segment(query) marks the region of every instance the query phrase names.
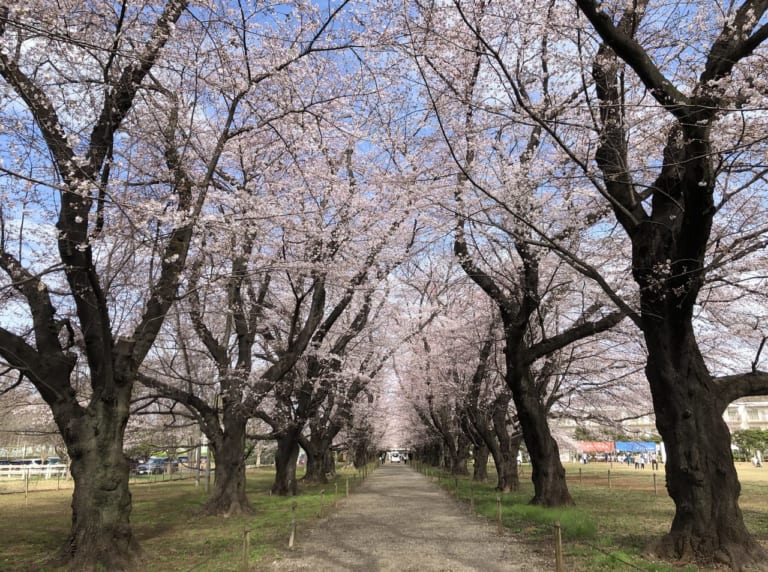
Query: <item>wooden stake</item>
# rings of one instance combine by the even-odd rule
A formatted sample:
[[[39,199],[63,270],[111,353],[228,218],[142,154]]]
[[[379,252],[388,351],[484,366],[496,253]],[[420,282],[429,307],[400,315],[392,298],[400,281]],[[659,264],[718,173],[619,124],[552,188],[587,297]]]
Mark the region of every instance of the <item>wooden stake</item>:
[[[556,572],[564,572],[563,558],[562,549],[562,536],[561,525],[559,521],[555,521],[554,525],[555,541],[555,552],[556,568]]]
[[[497,532],[500,537],[503,533],[502,511],[501,496],[497,494]]]
[[[244,529],[243,534],[243,545],[242,564],[242,568],[243,572],[248,572],[249,568],[249,555],[250,533],[250,529]]]
[[[297,507],[297,501],[293,501],[291,508],[292,512],[291,524],[291,528],[288,546],[289,550],[293,548],[296,534],[296,520],[295,511]]]

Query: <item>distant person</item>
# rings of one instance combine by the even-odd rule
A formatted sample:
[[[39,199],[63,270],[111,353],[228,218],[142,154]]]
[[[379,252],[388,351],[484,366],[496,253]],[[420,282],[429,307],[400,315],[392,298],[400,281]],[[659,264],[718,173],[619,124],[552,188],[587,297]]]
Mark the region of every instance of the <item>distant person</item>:
[[[651,453],[651,457],[650,457],[652,468],[653,470],[657,470],[659,469],[658,458],[656,453],[654,452],[655,453]]]

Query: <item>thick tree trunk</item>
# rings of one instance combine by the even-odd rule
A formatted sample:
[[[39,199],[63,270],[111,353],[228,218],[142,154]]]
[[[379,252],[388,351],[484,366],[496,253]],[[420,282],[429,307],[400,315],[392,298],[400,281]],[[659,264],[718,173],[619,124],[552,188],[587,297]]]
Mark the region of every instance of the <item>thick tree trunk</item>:
[[[275,456],[276,473],[274,482],[272,488],[272,494],[283,496],[295,496],[297,493],[296,470],[296,466],[299,454],[299,435],[300,429],[296,427],[289,427],[277,440],[277,450]]]
[[[130,385],[122,388],[113,400],[105,400],[92,406],[87,414],[77,417],[63,406],[54,408],[54,415],[67,447],[74,484],[72,503],[72,523],[70,533],[58,556],[59,562],[74,570],[91,570],[102,569],[119,571],[139,568],[142,553],[130,525],[131,497],[129,486],[129,463],[123,452],[123,436],[128,417]]]
[[[496,489],[501,492],[510,492],[519,490],[519,476],[517,459],[508,455],[502,454],[497,465],[497,485]]]
[[[605,41],[593,62],[592,74],[600,104],[600,144],[594,153],[617,218],[632,241],[632,269],[641,297],[641,324],[648,352],[646,371],[653,399],[657,426],[667,450],[666,474],[668,491],[677,508],[669,534],[658,544],[661,554],[684,561],[721,562],[740,570],[752,564],[764,569],[766,554],[747,531],[738,504],[740,487],[731,456],[729,432],[721,416],[727,404],[712,379],[699,350],[693,331],[694,310],[705,276],[714,217],[718,213],[721,190],[716,188],[719,157],[712,145],[719,113],[731,103],[725,93],[707,88],[730,75],[733,67],[764,40],[760,26],[766,8],[764,4],[745,2],[740,9],[758,10],[742,28],[724,24],[719,37],[703,55],[707,68],[697,83],[689,86],[690,99],[673,96],[680,109],[661,98],[662,90],[653,89],[663,80],[639,73],[643,82],[676,118],[663,149],[663,164],[650,188],[653,192],[650,200],[641,200],[633,173],[628,170],[628,132],[625,126],[624,92],[619,89],[619,57],[636,70],[647,69],[647,55],[640,43],[626,50],[646,10],[628,6],[617,26],[607,25],[595,2],[579,1],[579,6]],[[749,50],[729,49],[745,38],[757,40]]]
[[[334,478],[336,474],[336,457],[334,453],[330,448],[326,446],[323,461],[324,469],[324,473],[327,478]]]
[[[434,442],[424,447],[417,452],[417,456],[420,462],[437,468],[440,464],[440,451],[441,443]]]
[[[510,492],[519,490],[520,485],[519,476],[519,468],[517,460],[523,435],[517,432],[510,437],[507,421],[507,412],[508,402],[503,402],[495,410],[493,416],[493,424],[494,432],[498,442],[498,459],[495,458],[497,469],[497,489],[501,492]]]
[[[740,486],[732,458],[730,433],[721,415],[727,404],[721,402],[697,345],[690,322],[644,320],[645,336],[649,354],[646,370],[653,397],[657,426],[667,451],[665,468],[668,491],[675,504],[676,509],[670,532],[658,543],[659,555],[684,561],[699,560],[726,564],[739,571],[746,565],[765,562],[765,552],[746,529],[738,502]]]
[[[480,482],[486,482],[488,478],[487,466],[490,453],[489,449],[485,444],[477,446],[476,444],[473,448],[473,456],[474,460],[473,467],[473,481]]]
[[[517,462],[517,456],[522,438],[521,436],[510,437],[506,432],[506,427],[505,423],[501,429],[495,427],[495,436],[488,431],[484,432],[484,438],[489,440],[494,439],[491,443],[490,452],[493,459],[497,475],[497,483],[496,490],[503,492],[510,492],[519,490],[519,468]]]
[[[225,419],[225,429],[220,439],[214,439],[209,436],[209,440],[216,463],[215,479],[212,492],[203,509],[206,514],[227,516],[245,514],[251,514],[253,510],[247,498],[246,491],[245,448],[246,421],[239,419]]]
[[[531,371],[519,365],[524,363],[523,357],[508,349],[506,356],[507,374],[507,382],[512,392],[524,440],[531,459],[533,483],[535,494],[529,503],[549,507],[568,506],[574,504],[566,483],[565,471],[560,460],[559,449],[550,431],[546,409],[539,397],[535,383],[531,378]]]
[[[451,474],[457,476],[464,476],[469,475],[468,462],[471,443],[462,432],[457,436],[455,448],[450,449],[451,454],[450,463],[451,463],[450,470]]]
[[[328,482],[329,476],[334,476],[336,472],[335,463],[335,456],[330,446],[342,427],[332,422],[325,426],[320,423],[310,423],[310,435],[308,439],[302,439],[301,443],[307,454],[307,462],[306,471],[303,481],[324,484]]]
[[[307,460],[306,471],[303,480],[307,482],[323,484],[328,483],[328,463],[327,458],[330,452],[326,439],[318,438],[313,436],[308,439],[304,439],[303,443],[307,456]]]
[[[438,443],[435,443],[427,449],[426,454],[426,460],[431,466],[436,467],[440,467],[444,456],[443,451],[442,442]]]
[[[522,437],[508,437],[499,449],[499,458],[497,462],[497,489],[501,492],[509,492],[519,490],[520,485],[519,474],[519,466],[517,460],[520,444]]]
[[[303,480],[307,482],[323,484],[327,483],[328,481],[325,470],[325,455],[323,451],[311,450],[307,450],[307,460],[306,471]]]
[[[353,463],[356,468],[361,468],[371,459],[373,452],[369,450],[369,444],[367,440],[359,440],[355,445],[353,453]]]

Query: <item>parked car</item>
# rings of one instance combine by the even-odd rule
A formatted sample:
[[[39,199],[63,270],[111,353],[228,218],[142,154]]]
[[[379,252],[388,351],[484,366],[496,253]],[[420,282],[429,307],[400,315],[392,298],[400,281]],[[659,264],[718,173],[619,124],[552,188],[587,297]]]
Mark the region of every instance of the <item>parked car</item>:
[[[394,452],[390,453],[390,459],[392,463],[399,463],[401,459],[400,460],[400,456],[399,452]]]
[[[11,465],[32,466],[40,466],[43,464],[42,459],[38,458],[28,458],[26,459],[16,459],[11,461]]]
[[[151,457],[147,462],[139,464],[136,468],[136,474],[141,475],[162,474],[168,472],[175,472],[178,470],[178,461],[172,461],[168,458],[162,457]],[[169,463],[170,465],[170,471],[169,470]]]

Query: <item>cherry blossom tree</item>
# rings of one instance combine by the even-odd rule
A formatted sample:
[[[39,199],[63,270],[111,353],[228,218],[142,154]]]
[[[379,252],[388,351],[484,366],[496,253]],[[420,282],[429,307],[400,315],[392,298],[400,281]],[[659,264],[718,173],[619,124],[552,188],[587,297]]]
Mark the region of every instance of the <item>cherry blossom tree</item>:
[[[61,551],[62,560],[86,570],[99,564],[114,571],[134,566],[141,552],[130,524],[131,497],[128,486],[128,463],[121,450],[134,379],[155,338],[174,297],[194,230],[194,221],[204,205],[205,188],[174,178],[174,155],[165,98],[146,89],[153,72],[175,47],[174,31],[187,25],[181,17],[188,3],[170,0],[153,9],[147,6],[132,11],[127,5],[95,3],[84,13],[79,3],[52,4],[47,1],[0,7],[0,75],[3,80],[3,136],[11,151],[3,168],[7,198],[3,206],[0,264],[19,305],[25,305],[23,320],[5,322],[0,329],[0,354],[35,386],[51,410],[67,447],[75,483],[71,531]],[[132,129],[131,115],[138,102],[156,115],[145,115],[144,123],[170,135],[153,158],[158,166],[154,182],[139,183],[146,195],[166,205],[164,210],[145,210],[160,232],[143,252],[156,266],[140,289],[132,293],[134,303],[143,308],[117,330],[113,311],[116,294],[103,271],[99,245],[110,240],[111,230],[127,223],[137,197],[130,185],[137,174],[129,149],[145,135]],[[87,362],[88,380],[80,385],[72,375],[80,358]]]
[[[476,450],[481,444],[487,451],[485,463],[489,454],[493,458],[497,475],[497,490],[504,492],[518,490],[519,486],[518,464],[517,460],[522,440],[522,435],[514,411],[510,411],[511,393],[505,386],[499,374],[503,375],[503,367],[498,367],[498,338],[495,321],[491,320],[491,325],[488,329],[477,356],[477,365],[465,385],[464,394],[459,413],[465,431],[476,444]],[[484,460],[475,455],[475,464]],[[475,466],[475,477],[479,475]]]
[[[658,428],[668,453],[666,468],[668,490],[677,508],[669,535],[659,545],[660,553],[682,559],[696,558],[721,560],[736,569],[765,559],[765,552],[746,529],[738,503],[739,485],[730,450],[730,436],[722,415],[729,402],[741,396],[764,394],[768,389],[768,375],[753,365],[751,372],[714,377],[703,357],[694,327],[694,314],[708,273],[728,261],[746,258],[766,245],[766,224],[753,218],[764,208],[764,171],[754,159],[764,148],[760,110],[765,108],[765,90],[761,78],[768,27],[764,19],[768,4],[759,1],[670,7],[667,11],[643,2],[613,11],[589,0],[576,2],[597,33],[599,45],[590,62],[599,115],[597,125],[600,141],[593,157],[602,178],[602,191],[632,243],[633,274],[640,291],[639,323],[648,349],[647,375],[653,397]],[[653,111],[665,127],[650,158],[636,156],[630,151],[633,139],[628,118],[634,119],[642,88],[656,104]],[[690,54],[680,51],[662,57],[655,36],[662,11],[674,22],[662,35],[676,38],[696,28]],[[731,216],[726,233],[714,222]],[[645,167],[636,175],[631,168],[636,163]]]
[[[404,213],[392,203],[385,208],[389,212],[390,228],[377,238],[368,234],[368,251],[357,265],[351,264],[352,274],[336,273],[333,283],[347,286],[330,297],[322,321],[311,336],[310,349],[286,379],[286,383],[275,385],[273,407],[270,412],[263,408],[254,414],[270,425],[278,438],[278,451],[276,457],[277,476],[272,491],[276,494],[296,494],[295,463],[301,440],[312,459],[310,478],[322,480],[326,471],[316,468],[324,464],[323,459],[335,435],[345,426],[349,425],[351,408],[367,387],[368,381],[382,366],[372,353],[362,360],[347,360],[350,345],[368,328],[370,322],[378,313],[375,308],[389,302],[376,291],[376,286],[382,284],[392,270],[407,253],[414,239],[406,234],[399,257],[391,251],[385,254],[385,249],[393,239],[400,236],[396,229],[402,226]],[[314,431],[307,440],[302,438],[302,433],[310,420]],[[330,262],[347,258],[348,254],[341,250]],[[353,370],[346,369],[352,361]],[[370,225],[368,229],[375,229],[377,225]],[[379,216],[380,221],[388,220]]]
[[[577,251],[586,247],[585,236],[580,231],[584,222],[573,219],[573,199],[567,196],[561,201],[569,216],[557,217],[551,206],[555,196],[549,182],[562,176],[563,163],[544,146],[543,128],[517,112],[532,106],[542,109],[541,113],[555,122],[572,96],[554,93],[547,73],[526,77],[527,83],[513,94],[505,93],[497,98],[493,67],[488,65],[484,35],[511,34],[499,13],[483,3],[466,6],[458,2],[423,10],[417,22],[410,26],[411,40],[409,47],[418,66],[428,100],[435,110],[436,125],[447,145],[446,153],[456,164],[454,252],[463,270],[499,308],[505,339],[505,381],[511,391],[526,446],[531,456],[535,494],[531,502],[552,507],[571,503],[557,446],[547,422],[547,407],[537,386],[534,364],[573,343],[614,326],[622,320],[626,312],[605,310],[607,299],[596,291],[571,306],[571,319],[552,322],[547,328],[539,317],[548,300],[559,297],[559,263],[545,259],[550,255],[549,243],[558,236],[564,250]],[[549,11],[544,11],[536,28],[520,32],[508,49],[518,54],[530,54],[517,73],[528,74],[534,62],[546,71],[552,58],[547,46]],[[504,98],[515,96],[518,108],[502,109]]]
[[[492,72],[477,77],[494,79],[488,93],[498,117],[514,115],[538,130],[545,143],[538,148],[537,159],[545,150],[550,164],[559,166],[536,179],[561,182],[549,196],[551,219],[568,212],[579,212],[591,238],[603,237],[610,226],[604,215],[609,208],[630,242],[629,248],[618,243],[611,252],[623,254],[604,267],[578,252],[561,236],[536,225],[535,234],[583,273],[595,280],[642,332],[648,354],[646,369],[660,433],[669,452],[668,488],[677,508],[670,533],[659,546],[661,553],[684,559],[724,560],[737,569],[764,556],[744,527],[737,500],[739,490],[722,413],[732,398],[765,392],[765,375],[759,368],[761,327],[752,325],[752,372],[740,374],[732,355],[726,366],[720,353],[709,364],[699,344],[700,335],[714,331],[711,320],[717,311],[719,328],[727,322],[718,296],[728,290],[741,296],[763,283],[755,265],[765,244],[765,225],[759,219],[764,210],[764,170],[762,166],[765,95],[761,78],[766,6],[761,2],[612,5],[578,0],[579,20],[571,7],[556,3],[516,5],[513,20],[478,3],[453,2],[457,19],[477,41],[474,49]],[[631,262],[632,275],[639,288],[634,292],[614,280],[623,259]],[[475,171],[468,173],[470,183],[480,180]]]
[[[188,313],[181,323],[190,325],[215,367],[216,389],[211,393],[209,380],[190,379],[191,367],[172,384],[149,371],[144,371],[141,382],[186,406],[201,425],[216,458],[217,470],[214,488],[204,510],[212,514],[234,514],[252,511],[245,494],[245,447],[248,423],[268,392],[291,370],[308,346],[323,317],[326,294],[326,265],[332,261],[334,249],[311,223],[328,213],[316,204],[324,200],[307,180],[313,167],[306,151],[312,143],[324,148],[311,131],[327,102],[347,94],[328,90],[332,70],[319,54],[341,48],[348,40],[325,32],[343,8],[344,3],[325,15],[308,6],[305,18],[294,19],[295,27],[282,25],[283,17],[278,14],[269,41],[260,40],[269,20],[264,13],[240,11],[240,20],[222,24],[214,37],[218,51],[238,63],[243,77],[231,76],[216,94],[225,104],[208,112],[231,118],[238,136],[221,149],[222,159],[214,181],[217,188],[216,209],[207,213],[199,249],[187,275],[184,311]],[[279,43],[303,46],[297,54],[288,49],[284,60],[275,58]],[[328,184],[335,173],[324,173],[317,184]],[[296,205],[306,205],[304,218]],[[244,86],[231,96],[232,86]]]

